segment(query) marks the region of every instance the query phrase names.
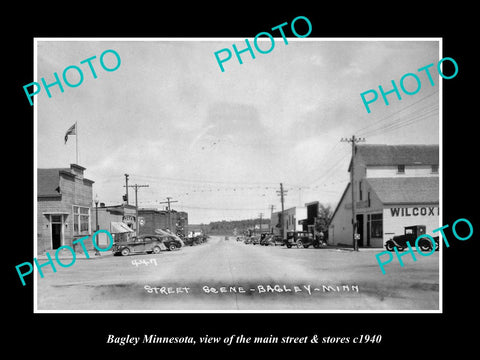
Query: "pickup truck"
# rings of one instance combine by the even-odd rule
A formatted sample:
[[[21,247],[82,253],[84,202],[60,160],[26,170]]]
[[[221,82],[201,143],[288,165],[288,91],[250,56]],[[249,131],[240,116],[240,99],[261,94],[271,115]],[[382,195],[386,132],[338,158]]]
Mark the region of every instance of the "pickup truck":
[[[396,246],[398,251],[403,251],[407,246],[407,240],[411,247],[415,247],[416,240],[420,235],[425,234],[426,229],[426,225],[415,225],[411,226],[404,227],[404,234],[395,236],[386,242],[385,247],[388,251],[393,251]],[[433,244],[428,238],[424,237],[419,240],[418,245],[421,251],[426,252],[432,250]],[[437,252],[439,248],[439,236],[434,237],[436,248]]]

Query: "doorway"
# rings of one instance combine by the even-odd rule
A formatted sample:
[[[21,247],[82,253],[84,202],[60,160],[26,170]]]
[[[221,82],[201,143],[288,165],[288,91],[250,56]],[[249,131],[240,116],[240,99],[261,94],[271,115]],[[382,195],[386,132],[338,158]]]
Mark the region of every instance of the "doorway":
[[[364,225],[364,214],[357,214],[356,216],[357,230],[357,234],[359,234],[358,246],[361,247],[365,246],[364,245],[364,233],[363,229]]]
[[[62,247],[62,235],[63,222],[62,215],[51,215],[51,220],[50,218],[51,226],[51,237],[52,249],[58,249],[61,245]]]

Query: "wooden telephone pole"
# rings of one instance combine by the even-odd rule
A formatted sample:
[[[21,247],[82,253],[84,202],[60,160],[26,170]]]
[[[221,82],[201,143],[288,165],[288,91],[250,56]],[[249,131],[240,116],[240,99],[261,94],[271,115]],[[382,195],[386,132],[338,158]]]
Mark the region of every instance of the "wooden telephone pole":
[[[171,208],[170,204],[179,201],[174,200],[170,200],[173,198],[169,197],[166,197],[167,201],[165,202],[158,202],[161,204],[169,204],[167,205],[168,217],[168,224],[169,230],[174,233],[176,233],[172,231],[171,214]]]
[[[355,144],[359,142],[365,142],[365,138],[357,138],[353,134],[351,138],[342,138],[341,141],[344,142],[350,142],[352,146],[352,157],[350,173],[351,199],[352,197],[352,218],[353,240],[352,238],[353,245],[353,249],[358,252],[358,245],[357,236],[358,238],[357,229],[356,213],[355,196],[355,177],[354,173],[355,167]]]
[[[136,184],[132,185],[127,185],[129,186],[124,185],[124,188],[125,186],[128,190],[128,187],[133,187],[135,190],[135,198],[136,216],[136,233],[137,237],[139,236],[139,232],[138,205],[138,188],[143,187],[149,187],[149,185],[141,185]]]
[[[286,232],[285,230],[284,211],[284,197],[288,191],[283,189],[283,183],[280,183],[280,191],[276,190],[278,196],[279,194],[281,198],[281,232],[282,240],[285,240],[285,236]]]

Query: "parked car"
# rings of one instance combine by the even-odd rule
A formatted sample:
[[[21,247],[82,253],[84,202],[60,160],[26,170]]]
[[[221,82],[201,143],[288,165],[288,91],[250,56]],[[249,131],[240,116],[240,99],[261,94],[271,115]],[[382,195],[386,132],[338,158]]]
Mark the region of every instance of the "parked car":
[[[415,247],[416,240],[419,235],[425,234],[426,229],[426,225],[416,225],[404,227],[404,234],[396,236],[386,242],[385,246],[388,251],[393,251],[396,246],[398,251],[402,251],[409,246],[407,246],[407,240],[411,247]],[[418,246],[423,252],[432,250],[433,246],[432,242],[427,238],[423,237],[418,242]],[[439,236],[434,237],[437,252],[439,248]]]
[[[168,250],[172,251],[180,248],[185,245],[184,241],[181,238],[169,231],[164,230],[160,229],[155,229],[156,236],[163,239],[163,242]]]
[[[260,234],[260,239],[259,244],[261,245],[265,245],[265,242],[268,237],[271,236],[271,233],[270,233],[265,232]]]
[[[181,248],[182,246],[182,242],[172,237],[165,237],[164,239],[163,237],[163,242],[168,250],[171,251],[173,251]]]
[[[255,235],[251,237],[252,239],[251,243],[254,245],[260,244],[260,235]]]
[[[130,240],[125,242],[117,242],[113,244],[112,248],[112,252],[116,255],[121,255],[126,256],[132,253],[153,253],[157,254],[161,252],[161,250],[167,250],[166,246],[163,241],[163,239],[155,235],[142,235],[138,237],[134,237]]]
[[[244,243],[247,244],[253,243],[252,242],[252,237],[246,236],[244,240]]]
[[[313,245],[313,247],[318,248],[320,245],[319,241],[314,237],[312,233],[305,231],[287,231],[287,237],[285,241],[285,245],[289,248],[293,246],[308,248],[309,246]]]

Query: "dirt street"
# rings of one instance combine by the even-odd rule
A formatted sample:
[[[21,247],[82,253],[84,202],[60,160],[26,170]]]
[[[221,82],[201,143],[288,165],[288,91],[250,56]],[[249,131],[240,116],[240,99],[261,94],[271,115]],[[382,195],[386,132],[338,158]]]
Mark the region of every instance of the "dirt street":
[[[96,259],[78,259],[74,265],[68,268],[58,268],[54,274],[49,266],[44,268],[45,278],[37,278],[37,310],[83,310],[120,311],[176,311],[180,310],[199,311],[221,310],[226,311],[244,310],[251,311],[282,310],[288,311],[307,310],[439,310],[439,252],[427,257],[417,256],[416,263],[408,256],[404,256],[405,267],[401,267],[396,260],[386,266],[386,275],[382,274],[374,255],[383,249],[362,249],[358,252],[335,249],[288,249],[282,246],[247,245],[231,237],[228,241],[221,237],[212,237],[207,243],[171,252],[165,251],[160,254],[142,254],[123,257],[106,255]]]

